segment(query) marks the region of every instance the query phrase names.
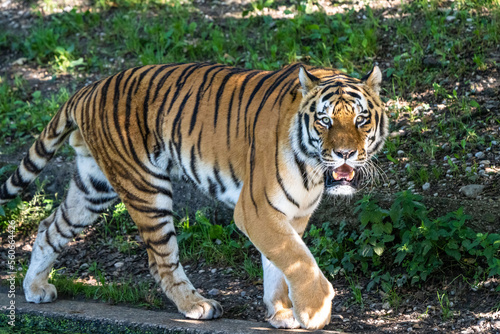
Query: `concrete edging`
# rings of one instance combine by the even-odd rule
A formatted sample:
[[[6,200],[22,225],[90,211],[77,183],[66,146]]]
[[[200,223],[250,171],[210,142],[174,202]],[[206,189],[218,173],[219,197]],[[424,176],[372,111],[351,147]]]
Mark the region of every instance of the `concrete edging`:
[[[221,319],[209,321],[203,321],[187,319],[181,315],[159,311],[155,311],[101,303],[70,300],[57,300],[53,303],[43,304],[35,304],[26,302],[24,296],[17,294],[15,300],[16,310],[16,316],[27,314],[47,318],[55,318],[87,323],[93,322],[94,328],[102,328],[105,334],[111,328],[133,329],[152,333],[181,333],[204,334],[232,334],[255,333],[340,333],[336,331],[279,330],[274,329],[268,323],[229,319]],[[0,297],[0,313],[6,314],[10,301],[5,290],[1,290]]]

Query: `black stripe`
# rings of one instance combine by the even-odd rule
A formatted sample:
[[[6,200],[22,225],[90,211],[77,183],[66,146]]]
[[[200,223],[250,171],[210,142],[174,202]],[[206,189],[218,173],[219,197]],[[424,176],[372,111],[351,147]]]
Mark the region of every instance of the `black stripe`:
[[[237,177],[234,170],[233,166],[229,161],[229,165],[231,176],[231,177],[236,186],[237,187],[239,188],[241,184],[241,182]]]
[[[18,195],[16,194],[10,194],[8,191],[7,187],[7,183],[4,183],[0,188],[0,199],[5,200],[9,200],[14,198]]]
[[[220,190],[221,193],[223,193],[226,191],[226,187],[222,180],[220,176],[220,173],[217,165],[216,163],[213,169],[213,172],[217,183],[218,183]]]
[[[176,235],[175,231],[170,231],[172,232],[169,232],[160,239],[158,240],[148,240],[147,243],[150,247],[151,245],[156,246],[167,245],[171,238],[176,236]]]
[[[58,224],[58,220],[56,218],[54,221],[54,224],[58,233],[62,236],[67,239],[72,239],[74,236],[74,234],[73,234],[70,229],[71,234],[69,236],[62,231]]]
[[[158,263],[158,267],[163,269],[166,268],[170,269],[172,272],[176,270],[179,266],[179,261],[175,261],[177,262],[166,264],[167,263],[159,264]]]
[[[361,99],[361,96],[357,93],[349,91],[348,90],[347,94],[357,99]]]
[[[236,125],[237,123],[236,132],[236,137],[238,137],[239,133],[240,116],[240,112],[243,99],[245,91],[246,86],[250,80],[251,79],[259,73],[261,72],[259,71],[255,71],[247,74],[240,88],[238,100],[238,109],[237,120]]]
[[[106,181],[98,180],[96,179],[91,176],[89,176],[89,180],[92,186],[97,192],[104,193],[114,192],[114,191],[109,185]]]
[[[192,173],[197,183],[200,184],[201,182],[198,174],[195,160],[196,160],[195,154],[194,151],[195,147],[193,146],[192,145],[191,150],[190,165]]]
[[[232,112],[233,104],[234,99],[236,90],[236,84],[233,90],[228,108],[227,115],[227,123],[226,130],[227,134],[226,135],[226,140],[227,146],[229,149],[230,145],[230,138],[231,120],[231,116]]]
[[[48,245],[52,248],[55,253],[60,253],[60,250],[56,248],[50,239],[50,236],[48,228],[45,232],[45,238]]]
[[[209,189],[208,187],[209,193],[212,197],[216,197],[217,193],[217,186],[215,182],[210,178],[207,179],[207,180],[209,184]]]
[[[299,160],[298,156],[295,154],[294,153],[294,157],[295,163],[296,163],[300,173],[302,180],[304,188],[308,191],[309,189],[309,176],[306,169],[305,164],[304,162]]]
[[[246,105],[244,117],[245,135],[245,136],[249,142],[250,140],[250,132],[247,125],[249,108],[258,91],[260,90],[265,81],[269,79],[271,77],[277,73],[275,72],[269,72],[269,73],[263,76],[260,80],[254,87],[253,91],[250,95]],[[257,120],[259,110],[257,110],[257,112],[255,116],[254,123],[255,124]],[[261,102],[261,106],[265,100],[264,98]]]
[[[142,226],[138,227],[142,234],[143,233],[147,232],[150,233],[154,233],[160,230],[167,225],[173,223],[169,221],[163,221],[165,222],[161,222],[154,224],[156,225],[148,226]]]
[[[215,102],[214,119],[214,123],[213,125],[215,130],[217,124],[218,114],[220,106],[220,101],[224,92],[225,88],[226,85],[228,81],[236,72],[237,71],[232,71],[227,74],[226,74],[222,80],[219,85],[219,89],[217,91]]]
[[[206,91],[205,87],[207,86],[207,88],[211,86],[212,82],[217,74],[227,67],[224,65],[217,65],[210,68],[210,69],[206,70],[197,92],[196,96],[196,100],[194,108],[192,112],[189,131],[188,133],[190,136],[192,132],[196,123],[199,107],[200,102],[204,95]],[[207,84],[208,75],[216,69],[220,69],[212,75],[211,81]]]
[[[293,204],[298,208],[300,208],[299,204],[297,202],[287,191],[284,186],[283,181],[279,172],[279,167],[278,163],[279,157],[279,140],[278,135],[276,135],[275,158],[275,162],[276,178],[286,198]],[[278,134],[278,132],[275,133]]]
[[[144,213],[152,214],[150,218],[156,218],[171,217],[173,213],[172,212],[171,210],[166,209],[150,208],[152,207],[143,206],[132,204],[130,204],[130,207],[137,211]]]
[[[324,96],[323,96],[322,100],[323,102],[329,100],[335,93],[336,92],[331,92],[329,93]]]
[[[81,176],[78,170],[79,169],[77,169],[74,174],[73,179],[75,182],[75,184],[80,191],[87,195],[89,194],[89,192],[86,186],[83,182],[81,178]]]
[[[35,165],[35,163],[31,160],[29,150],[27,156],[23,159],[22,163],[25,169],[26,169],[33,174],[38,174],[40,173],[42,169]]]
[[[273,205],[273,204],[270,200],[268,196],[266,191],[264,192],[265,196],[265,197],[269,205],[276,211],[282,214],[286,217],[286,214]]]
[[[100,205],[105,204],[116,199],[117,196],[111,196],[109,197],[103,197],[99,198],[85,197],[85,200],[90,203],[96,205]]]
[[[86,224],[78,224],[72,223],[68,217],[66,212],[64,208],[64,205],[62,205],[61,208],[61,216],[67,225],[68,225],[74,228],[84,228],[88,225]],[[102,211],[98,213],[102,213]]]
[[[47,160],[51,159],[53,156],[55,152],[48,152],[42,140],[40,139],[35,142],[35,151],[39,157],[45,158]]]
[[[11,184],[16,187],[24,188],[29,185],[31,181],[27,181],[23,179],[20,173],[20,169],[18,167],[15,172],[12,176],[11,180]]]
[[[179,67],[177,65],[176,67],[166,72],[159,81],[156,87],[153,99],[153,102],[155,102],[158,96],[160,89],[164,87],[163,86],[165,82],[170,76],[174,71],[178,70]],[[162,105],[164,105],[165,101],[165,95],[163,99]],[[172,86],[169,86],[169,91],[171,87]]]

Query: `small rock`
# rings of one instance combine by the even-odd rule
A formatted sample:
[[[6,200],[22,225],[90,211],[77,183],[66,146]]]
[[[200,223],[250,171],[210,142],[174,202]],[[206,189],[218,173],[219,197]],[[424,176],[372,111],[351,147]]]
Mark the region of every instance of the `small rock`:
[[[491,144],[492,146],[496,146],[497,145],[497,141],[491,141]]]
[[[382,308],[386,310],[390,309],[390,304],[389,302],[385,302],[382,306]]]
[[[442,62],[441,62],[435,58],[431,56],[427,56],[423,59],[422,64],[428,67],[441,67],[443,66]]]
[[[481,151],[480,151],[476,153],[475,156],[477,159],[481,159],[485,158],[485,154]]]
[[[243,291],[239,294],[243,297],[245,297],[246,296],[246,292],[244,291]]]
[[[19,58],[13,62],[12,61],[12,65],[23,65],[27,60],[27,58],[22,57],[20,58]]]
[[[466,167],[465,170],[465,172],[470,173],[472,170],[472,168],[470,167]]]
[[[483,165],[487,167],[489,167],[491,163],[490,160],[482,160],[479,162],[482,166]]]
[[[81,270],[85,270],[89,268],[89,264],[85,263],[84,263],[78,268]]]
[[[459,189],[459,192],[463,193],[466,197],[475,198],[479,195],[481,194],[485,187],[484,185],[475,184],[471,184],[471,185],[464,186]]]
[[[422,187],[423,191],[426,191],[430,189],[430,183],[429,182],[425,183]]]
[[[402,150],[398,150],[397,153],[398,156],[402,156],[406,153]]]
[[[215,289],[211,289],[208,293],[209,295],[214,296],[218,295],[220,292],[219,290],[214,288]]]
[[[214,274],[216,273],[217,269],[215,268],[211,270],[211,273]]]
[[[114,267],[119,268],[123,267],[124,263],[125,262],[120,261],[118,263],[117,261],[114,265]]]
[[[454,16],[447,16],[446,19],[446,21],[450,22],[456,19],[456,17]]]

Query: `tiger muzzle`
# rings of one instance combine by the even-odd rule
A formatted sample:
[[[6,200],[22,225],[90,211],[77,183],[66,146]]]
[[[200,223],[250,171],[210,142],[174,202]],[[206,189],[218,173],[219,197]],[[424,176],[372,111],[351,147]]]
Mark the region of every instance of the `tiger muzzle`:
[[[360,173],[356,169],[346,164],[344,164],[339,167],[334,169],[328,169],[325,173],[325,188],[329,189],[338,186],[350,186],[357,189],[360,179]]]

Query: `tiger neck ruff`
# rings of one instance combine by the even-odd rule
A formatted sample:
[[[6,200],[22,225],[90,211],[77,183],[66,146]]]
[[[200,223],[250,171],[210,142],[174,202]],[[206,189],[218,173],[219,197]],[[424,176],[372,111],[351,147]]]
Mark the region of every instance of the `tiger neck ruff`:
[[[222,316],[222,308],[218,302],[202,297],[192,285],[179,262],[179,252],[173,223],[171,177],[177,170],[210,195],[235,208],[234,221],[262,254],[264,273],[264,301],[267,307],[269,321],[274,327],[319,329],[329,323],[334,290],[320,270],[301,237],[323,194],[350,195],[372,175],[370,159],[382,147],[387,134],[387,120],[379,96],[381,74],[377,66],[361,81],[333,69],[307,68],[297,63],[274,72],[241,69],[215,64],[170,64],[146,66],[130,69],[82,88],[65,103],[43,131],[15,172],[0,188],[0,205],[14,198],[35,179],[67,137],[76,151],[76,170],[63,203],[46,219],[41,222],[33,248],[30,266],[23,283],[26,299],[36,303],[51,302],[58,296],[55,287],[48,283],[48,275],[59,253],[70,240],[92,223],[118,198],[124,202],[146,245],[151,273],[164,292],[187,318],[212,319]]]

